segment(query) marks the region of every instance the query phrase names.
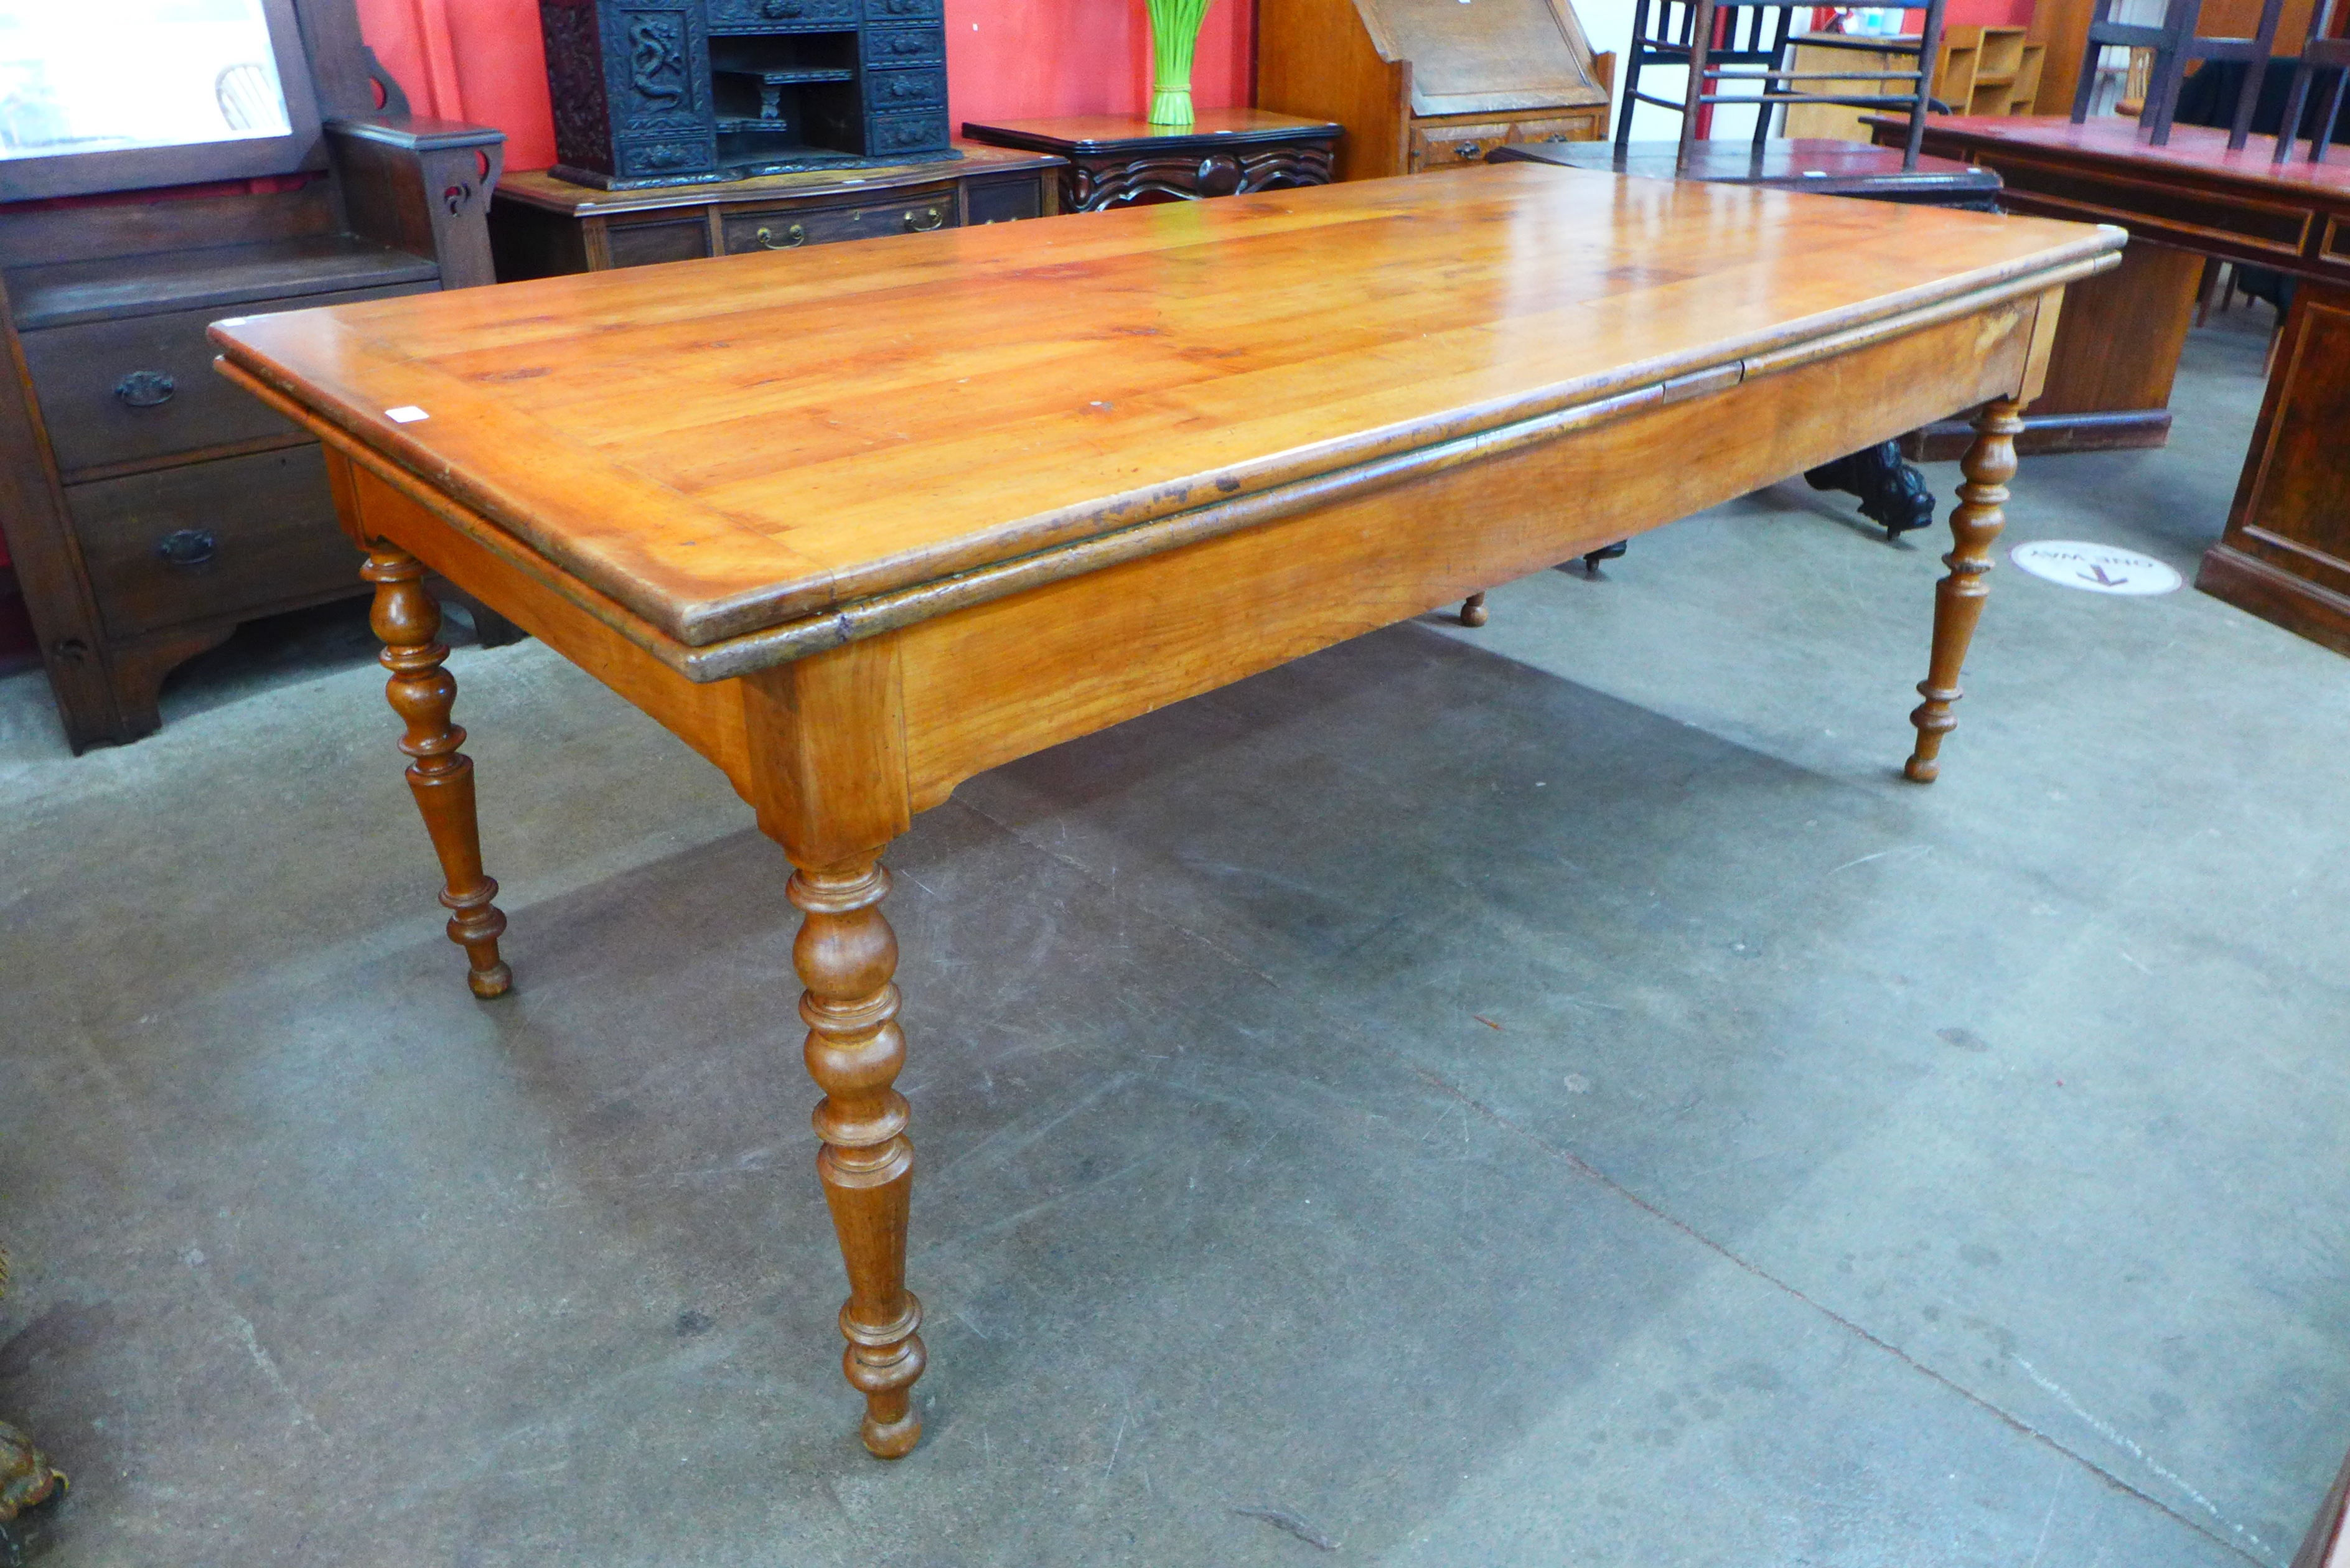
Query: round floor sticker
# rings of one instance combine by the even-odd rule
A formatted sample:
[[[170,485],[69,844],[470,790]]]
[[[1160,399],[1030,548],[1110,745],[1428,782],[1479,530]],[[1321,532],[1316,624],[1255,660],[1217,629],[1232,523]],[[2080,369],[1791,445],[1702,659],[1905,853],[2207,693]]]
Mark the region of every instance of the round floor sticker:
[[[2047,540],[2020,544],[2010,552],[2010,560],[2023,572],[2064,586],[2098,593],[2138,596],[2166,594],[2182,587],[2180,573],[2165,563],[2139,554],[2106,545],[2082,542]]]

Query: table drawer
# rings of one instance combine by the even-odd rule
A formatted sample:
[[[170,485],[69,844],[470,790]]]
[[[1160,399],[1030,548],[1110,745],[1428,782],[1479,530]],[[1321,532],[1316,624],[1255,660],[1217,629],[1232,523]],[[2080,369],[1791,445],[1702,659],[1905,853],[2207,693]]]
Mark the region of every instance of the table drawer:
[[[1481,163],[1489,151],[1509,140],[1509,124],[1498,123],[1413,125],[1409,143],[1410,168],[1413,172]]]
[[[307,443],[256,454],[203,462],[66,487],[68,504],[100,615],[110,636],[128,637],[195,621],[260,613],[330,596],[337,588],[355,585],[361,556],[338,527],[320,448]]]
[[[793,249],[808,245],[958,226],[955,192],[951,183],[903,193],[887,203],[851,207],[781,208],[764,211],[728,213],[723,221],[726,254]]]
[[[431,291],[430,284],[304,296],[240,307],[219,307],[31,330],[21,335],[26,358],[59,469],[67,472],[115,463],[142,461],[287,433],[293,427],[249,394],[211,370],[214,352],[204,329],[213,319]]]

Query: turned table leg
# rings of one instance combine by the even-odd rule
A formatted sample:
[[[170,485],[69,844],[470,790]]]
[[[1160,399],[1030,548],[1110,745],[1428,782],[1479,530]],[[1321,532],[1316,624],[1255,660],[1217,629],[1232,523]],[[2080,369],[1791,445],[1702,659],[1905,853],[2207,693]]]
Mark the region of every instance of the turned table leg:
[[[499,957],[498,941],[507,919],[494,903],[498,885],[482,870],[472,761],[460,751],[466,732],[450,722],[456,683],[443,667],[448,649],[436,639],[442,618],[439,606],[422,585],[423,567],[415,558],[386,541],[372,544],[361,576],[377,587],[370,624],[384,646],[379,659],[390,672],[387,699],[407,727],[399,748],[412,760],[406,774],[446,878],[440,902],[452,912],[447,935],[469,955],[469,985],[478,998],[504,995],[511,984],[511,970]]]
[[[1916,747],[1904,770],[1909,780],[1932,782],[1939,773],[1938,753],[1943,737],[1957,726],[1950,709],[1962,694],[1959,683],[1961,668],[1987,595],[1991,548],[2003,527],[2007,484],[2018,469],[2013,439],[2022,427],[2021,400],[1996,400],[1985,405],[1972,423],[1976,437],[1960,462],[1965,482],[1959,488],[1960,502],[1950,520],[1956,545],[1943,559],[1950,572],[1938,585],[1929,677],[1917,688],[1925,700],[1910,716],[1918,732]]]
[[[868,1400],[860,1435],[869,1452],[888,1459],[904,1456],[919,1442],[921,1423],[911,1408],[910,1389],[925,1367],[920,1303],[905,1285],[905,1255],[913,1154],[906,1136],[909,1105],[892,1085],[905,1060],[905,1043],[896,1020],[900,996],[892,980],[898,954],[895,934],[879,908],[889,888],[888,872],[874,859],[842,867],[794,872],[786,892],[806,917],[794,948],[795,965],[806,988],[800,1012],[810,1027],[805,1048],[807,1068],[826,1096],[812,1117],[819,1138],[818,1170],[847,1272],[850,1295],[840,1314],[846,1377]]]

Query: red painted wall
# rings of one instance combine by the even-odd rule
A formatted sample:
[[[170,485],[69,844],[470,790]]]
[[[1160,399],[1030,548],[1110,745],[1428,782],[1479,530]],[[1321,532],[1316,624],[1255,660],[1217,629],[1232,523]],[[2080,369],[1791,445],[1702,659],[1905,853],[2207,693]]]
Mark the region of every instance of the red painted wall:
[[[1005,117],[1139,111],[1147,105],[1149,70],[1149,26],[1140,0],[945,0],[951,120]],[[363,34],[406,90],[417,113],[494,124],[509,135],[508,168],[542,169],[555,158],[536,0],[358,0]],[[1194,101],[1202,108],[1245,104],[1250,97],[1253,0],[1212,0],[1200,39],[1194,70]]]

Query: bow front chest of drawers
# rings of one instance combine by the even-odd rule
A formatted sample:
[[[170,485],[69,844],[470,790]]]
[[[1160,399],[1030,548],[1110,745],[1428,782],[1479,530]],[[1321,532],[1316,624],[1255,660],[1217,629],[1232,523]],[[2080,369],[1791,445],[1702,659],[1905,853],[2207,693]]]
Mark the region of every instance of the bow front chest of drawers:
[[[1049,215],[1058,212],[1056,181],[1063,159],[957,142],[962,156],[951,162],[803,172],[732,182],[612,191],[587,187],[543,173],[511,175],[499,185],[489,225],[497,276],[504,282],[712,256],[791,249],[884,234],[923,232]]]

